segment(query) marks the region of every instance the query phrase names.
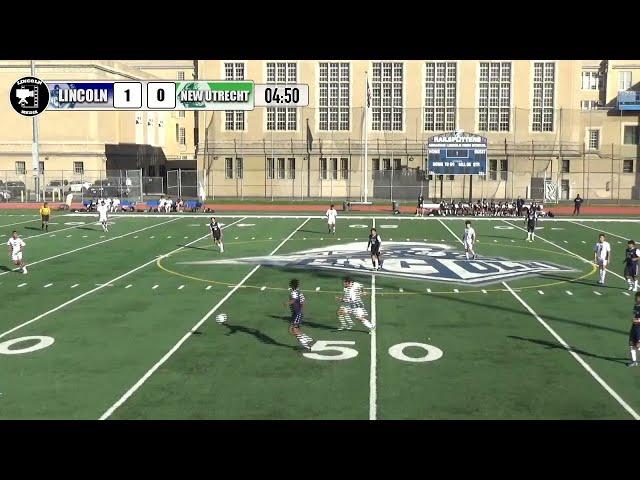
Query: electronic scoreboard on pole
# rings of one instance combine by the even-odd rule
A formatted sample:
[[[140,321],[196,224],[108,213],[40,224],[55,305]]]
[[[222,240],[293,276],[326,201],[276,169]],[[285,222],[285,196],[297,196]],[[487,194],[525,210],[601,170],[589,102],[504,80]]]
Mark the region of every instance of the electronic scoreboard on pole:
[[[161,110],[216,110],[252,110],[256,107],[299,107],[308,106],[309,98],[309,85],[297,84],[257,85],[251,80],[223,81],[219,80],[179,81],[119,81],[85,80],[44,81],[31,77],[25,77],[16,82],[10,93],[10,101],[19,114],[32,116],[47,111],[73,110],[78,111]]]
[[[429,174],[446,175],[486,175],[487,138],[458,130],[457,131],[434,136],[428,139],[427,147],[428,155],[428,162],[427,169]]]

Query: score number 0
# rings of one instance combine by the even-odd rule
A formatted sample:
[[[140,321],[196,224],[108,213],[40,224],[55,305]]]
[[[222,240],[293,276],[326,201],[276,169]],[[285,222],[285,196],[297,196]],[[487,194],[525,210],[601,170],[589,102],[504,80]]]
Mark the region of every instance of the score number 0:
[[[173,82],[149,82],[147,85],[147,107],[151,109],[176,109],[176,84]]]

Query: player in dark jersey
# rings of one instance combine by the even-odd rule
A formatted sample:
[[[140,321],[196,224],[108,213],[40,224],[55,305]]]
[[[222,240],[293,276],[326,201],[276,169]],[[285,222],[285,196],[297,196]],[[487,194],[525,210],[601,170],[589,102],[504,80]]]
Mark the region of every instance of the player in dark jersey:
[[[625,255],[624,264],[625,264],[624,275],[628,284],[628,290],[638,292],[638,263],[640,256],[640,251],[633,240],[628,240],[628,246],[625,251]]]
[[[303,320],[303,310],[305,302],[304,294],[299,289],[299,281],[296,279],[292,279],[289,284],[290,287],[289,300],[284,304],[289,306],[291,312],[291,316],[289,328],[289,332],[294,336],[305,349],[310,350],[314,342],[314,340],[309,336],[302,332],[300,326]]]
[[[536,208],[532,205],[527,211],[525,219],[526,224],[527,228],[527,237],[526,241],[530,242],[534,241],[535,231],[536,226],[538,217],[538,212]]]
[[[367,251],[370,248],[372,262],[373,268],[377,270],[381,270],[380,249],[381,243],[381,239],[377,232],[375,228],[372,228],[369,237],[368,245],[367,246]]]
[[[211,217],[209,227],[211,233],[211,237],[214,242],[219,248],[220,253],[224,253],[224,248],[222,240],[222,231],[215,217]]]
[[[633,367],[638,366],[637,357],[637,352],[640,348],[640,291],[635,296],[635,302],[633,310],[633,314],[632,323],[629,335],[629,341],[631,360],[626,366]]]

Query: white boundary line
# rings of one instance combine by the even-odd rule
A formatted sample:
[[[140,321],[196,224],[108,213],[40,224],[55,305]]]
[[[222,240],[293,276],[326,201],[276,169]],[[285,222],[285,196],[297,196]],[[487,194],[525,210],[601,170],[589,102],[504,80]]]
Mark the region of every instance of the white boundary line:
[[[580,255],[568,250],[561,246],[540,236],[540,235],[536,234],[536,238],[537,238],[549,244],[554,246],[575,257],[590,265],[594,264],[593,262]],[[614,271],[608,268],[607,267],[607,272],[621,279],[627,281],[624,277],[618,274]],[[527,230],[505,220],[502,221],[522,231],[526,232]]]
[[[376,306],[376,275],[374,271],[371,275],[371,323],[376,327],[371,331],[370,352],[370,387],[369,410],[369,420],[377,420],[377,335]],[[375,217],[372,218],[372,228],[375,228]]]
[[[82,250],[93,247],[98,245],[125,237],[148,229],[157,227],[166,224],[173,222],[178,219],[173,219],[165,222],[158,223],[133,231],[124,234],[87,245],[68,251],[49,257],[35,261],[27,262],[27,266],[30,267],[33,265],[37,264],[63,256]],[[19,270],[19,268],[14,268],[14,269],[0,273],[0,276]]]
[[[235,293],[262,265],[257,265],[237,284],[211,309],[156,363],[106,411],[102,415],[98,420],[106,420],[140,388],[152,374],[166,362],[207,319],[211,317],[223,303]],[[268,255],[273,255],[301,228],[309,221],[309,217],[303,222]],[[234,223],[240,222],[245,219],[241,219]]]
[[[640,420],[640,415],[623,400],[590,366],[582,357],[575,352],[570,345],[566,342],[512,289],[506,282],[502,282],[505,287],[525,308],[575,359],[616,401],[636,420]]]
[[[0,228],[5,227],[12,227],[15,225],[19,225],[27,223],[35,222],[39,220],[38,218],[34,218],[34,219],[21,222],[12,223],[3,225],[0,225]]]
[[[598,229],[593,228],[575,221],[570,221],[570,223],[592,230],[616,237],[623,240],[628,241],[629,238],[623,237],[621,236],[604,230]]]
[[[443,219],[457,220],[488,221],[504,221],[504,217],[445,217],[441,216],[427,217],[415,217],[410,215],[404,216],[392,216],[376,215],[375,211],[368,215],[350,215],[348,214],[340,216],[341,221],[346,221],[350,219],[357,220],[369,220],[375,216],[378,220],[428,221],[437,221]],[[203,218],[205,220],[211,216],[218,218],[238,218],[244,216],[240,214],[213,214],[209,213],[193,214],[159,214],[129,213],[127,214],[113,214],[109,217],[159,218],[169,217],[188,218]],[[280,215],[248,214],[243,217],[249,219],[319,219],[327,220],[325,215],[306,215],[302,214],[296,215]],[[586,218],[580,221],[587,222],[605,222],[640,223],[640,220],[633,218]],[[568,218],[544,218],[544,222],[569,222],[573,220]],[[72,213],[64,216],[84,217],[92,215],[89,213]],[[519,217],[506,217],[515,220]]]
[[[567,343],[564,339],[557,334],[515,291],[505,282],[501,282],[509,293],[511,293],[525,308],[575,359],[613,398],[636,420],[640,420],[640,416],[589,366]],[[440,223],[457,239],[453,231],[443,222]],[[567,251],[576,257],[577,255]]]
[[[34,318],[8,330],[0,334],[0,338],[2,338],[25,326],[35,322],[50,314],[55,312],[73,303],[82,298],[102,289],[115,282],[155,262],[160,258],[165,258],[181,250],[190,245],[210,236],[209,233],[191,242],[158,257],[155,257],[151,260],[131,270],[108,281],[95,288],[81,294],[35,317]],[[224,229],[238,222],[233,222],[233,223],[225,226]]]

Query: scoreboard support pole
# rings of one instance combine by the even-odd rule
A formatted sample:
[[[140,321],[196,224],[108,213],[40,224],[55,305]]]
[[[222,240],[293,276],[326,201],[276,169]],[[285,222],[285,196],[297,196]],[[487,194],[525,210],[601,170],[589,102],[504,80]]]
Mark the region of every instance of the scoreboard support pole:
[[[40,201],[40,187],[39,183],[40,178],[39,163],[39,129],[38,116],[33,114],[32,123],[32,169],[34,180],[34,188],[36,197],[36,201]],[[33,59],[30,63],[31,72],[31,76],[35,78],[35,64]]]
[[[469,178],[470,182],[469,183],[469,201],[470,205],[472,203],[473,193],[473,175],[470,175]]]

